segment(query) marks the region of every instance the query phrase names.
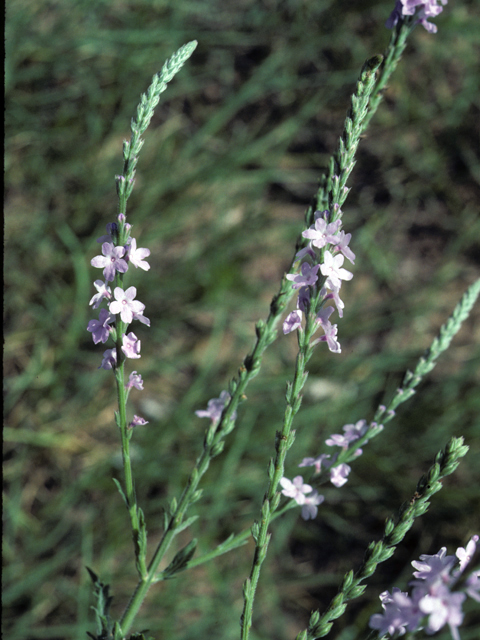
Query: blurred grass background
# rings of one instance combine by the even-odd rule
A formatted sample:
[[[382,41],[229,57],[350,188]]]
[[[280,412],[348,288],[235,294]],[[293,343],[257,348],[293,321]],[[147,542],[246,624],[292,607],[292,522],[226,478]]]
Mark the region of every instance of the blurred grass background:
[[[113,586],[113,612],[120,614],[135,583],[128,521],[111,476],[120,477],[119,442],[113,420],[116,399],[111,375],[98,369],[103,351],[86,331],[96,272],[89,260],[99,252],[96,240],[117,214],[114,175],[121,170],[121,148],[140,95],[168,56],[190,39],[200,43],[192,58],[168,88],[147,133],[128,213],[139,246],[152,249],[149,274],[136,271],[133,280],[153,327],[134,329],[143,342],[142,359],[134,365],[146,381],[143,393],[132,391],[130,409],[151,421],[134,435],[138,498],[145,511],[152,544],[159,539],[166,500],[178,494],[200,449],[206,423],[193,414],[224,389],[253,343],[255,321],[267,315],[268,304],[291,257],[304,212],[339,135],[354,83],[364,59],[385,48],[390,35],[383,25],[394,3],[375,0],[262,0],[118,0],[17,0],[7,3],[6,44],[5,415],[4,448],[4,634],[10,639],[76,639],[93,630],[88,565]],[[372,417],[376,405],[395,391],[406,368],[413,366],[480,270],[479,159],[480,99],[479,2],[450,3],[436,22],[440,30],[434,37],[417,28],[359,152],[343,217],[357,257],[353,281],[344,285],[345,317],[338,325],[343,354],[337,356],[320,347],[314,359],[286,471],[292,478],[302,457],[319,453],[325,437],[349,422]],[[370,615],[378,610],[378,593],[394,584],[405,588],[413,559],[447,545],[450,553],[479,529],[479,305],[416,396],[355,463],[348,486],[325,489],[326,501],[315,521],[304,523],[296,510],[277,522],[258,593],[252,639],[290,639],[307,624],[310,609],[325,607],[345,571],[359,564],[367,543],[381,535],[384,518],[412,495],[417,480],[451,435],[464,435],[472,450],[393,558],[374,575],[366,594],[333,629],[335,638],[361,637]],[[204,478],[204,499],[195,507],[200,519],[177,540],[183,545],[196,535],[203,553],[256,519],[266,480],[266,467],[282,415],[285,384],[293,369],[296,339],[292,335],[273,343],[239,413],[238,426]],[[251,544],[152,589],[137,625],[158,638],[236,638],[242,605],[241,584],[250,570]],[[479,615],[469,611],[461,638],[477,638]]]

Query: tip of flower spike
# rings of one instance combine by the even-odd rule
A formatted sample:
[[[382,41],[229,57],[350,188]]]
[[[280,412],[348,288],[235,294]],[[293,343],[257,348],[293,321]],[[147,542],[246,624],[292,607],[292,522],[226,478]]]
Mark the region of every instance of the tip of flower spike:
[[[365,62],[364,66],[364,70],[374,72],[379,68],[382,63],[384,58],[381,54],[376,54]]]

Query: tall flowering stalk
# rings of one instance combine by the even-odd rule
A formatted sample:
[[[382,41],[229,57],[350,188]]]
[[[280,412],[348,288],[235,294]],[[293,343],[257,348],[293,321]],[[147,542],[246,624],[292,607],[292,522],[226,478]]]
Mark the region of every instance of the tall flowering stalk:
[[[151,254],[149,249],[137,248],[136,239],[131,236],[132,227],[126,220],[127,201],[133,190],[137,161],[144,141],[141,137],[148,127],[161,95],[167,88],[167,84],[178,72],[191,55],[198,44],[194,40],[179,49],[164,65],[160,73],[155,75],[147,93],[142,95],[135,119],[131,120],[131,139],[123,144],[123,173],[115,177],[120,210],[116,222],[107,225],[107,234],[97,240],[102,246],[102,254],[92,259],[92,266],[102,269],[104,281],[98,279],[94,284],[97,291],[89,303],[96,309],[106,299],[109,309],[100,309],[98,320],[91,320],[87,328],[92,334],[94,343],[106,343],[110,338],[115,345],[104,352],[101,368],[114,371],[119,409],[115,414],[115,420],[120,433],[124,476],[123,484],[115,480],[118,489],[126,505],[130,518],[137,569],[141,586],[133,596],[120,623],[112,622],[108,613],[108,600],[104,587],[95,574],[91,572],[98,598],[97,621],[100,633],[117,640],[124,636],[137,612],[145,594],[153,580],[161,557],[154,556],[147,568],[147,535],[144,513],[137,503],[130,454],[130,443],[134,428],[148,423],[141,417],[135,415],[130,422],[127,418],[127,399],[132,388],[143,390],[143,379],[135,370],[125,379],[125,362],[129,359],[140,359],[141,343],[133,331],[127,332],[130,324],[135,320],[150,327],[150,320],[144,315],[145,305],[136,298],[136,289],[133,285],[125,289],[124,278],[131,266],[147,271],[151,268],[145,258]]]

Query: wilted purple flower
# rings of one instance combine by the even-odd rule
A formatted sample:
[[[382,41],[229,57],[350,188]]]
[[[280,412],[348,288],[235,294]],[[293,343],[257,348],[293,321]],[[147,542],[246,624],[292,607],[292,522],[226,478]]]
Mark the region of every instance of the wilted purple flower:
[[[298,466],[300,467],[313,466],[315,467],[315,473],[318,474],[320,473],[322,465],[327,469],[332,463],[327,461],[331,456],[327,454],[321,454],[315,458],[311,457],[305,457],[302,461]]]
[[[143,380],[140,374],[139,375],[136,371],[132,371],[129,376],[129,379],[125,386],[126,390],[128,390],[134,387],[139,390],[143,390],[144,388],[143,383],[144,385]]]
[[[323,341],[327,342],[327,345],[330,351],[334,353],[341,353],[341,346],[337,339],[338,328],[336,324],[332,325],[329,321],[325,323],[321,323],[321,326],[325,333],[325,335],[318,338],[319,342]]]
[[[318,278],[317,273],[319,269],[319,265],[310,266],[307,262],[303,262],[301,266],[301,274],[287,274],[285,277],[293,282],[292,289],[298,289],[302,287],[313,286],[317,282]]]
[[[307,312],[308,307],[310,302],[310,291],[309,287],[302,287],[299,292],[297,303],[297,307],[300,311]]]
[[[134,313],[133,316],[133,320],[137,320],[143,324],[144,324],[149,327],[150,327],[151,324],[150,319],[145,316],[144,316],[143,312],[138,312],[140,313]]]
[[[101,364],[99,368],[102,368],[106,370],[112,369],[112,367],[115,367],[117,363],[117,354],[115,346],[114,348],[106,350],[103,355],[103,359]]]
[[[94,283],[95,288],[96,288],[98,293],[93,296],[90,301],[88,305],[93,305],[93,310],[99,307],[103,299],[103,298],[110,299],[112,298],[111,290],[107,283],[97,279]]]
[[[326,307],[321,308],[317,315],[317,320],[322,326],[327,324],[331,324],[329,322],[329,318],[335,309],[331,306],[328,306]]]
[[[105,343],[108,339],[110,335],[110,328],[108,324],[114,321],[114,316],[109,313],[106,309],[101,309],[99,315],[99,320],[94,319],[90,320],[87,326],[87,331],[92,332],[93,343],[97,344],[100,342]]]
[[[129,423],[128,428],[131,429],[135,427],[136,426],[142,426],[148,424],[148,421],[141,417],[140,416],[134,415],[134,416],[133,420]]]
[[[348,246],[351,238],[351,234],[346,234],[343,230],[337,236],[338,240],[335,247],[335,251],[341,251],[346,258],[353,264],[355,260],[355,255],[352,251]]]
[[[118,228],[116,223],[107,223],[106,228],[107,234],[97,238],[96,242],[102,244],[106,242],[115,244],[118,232]]]
[[[208,401],[207,410],[199,410],[195,411],[195,414],[200,417],[205,417],[211,419],[213,423],[217,423],[220,420],[223,409],[227,405],[231,398],[230,394],[225,390],[221,392],[221,393],[219,398],[215,398]],[[237,415],[236,411],[232,414],[231,420],[235,420]]]
[[[296,310],[290,313],[286,318],[283,324],[283,332],[285,335],[301,327],[302,319],[302,311]]]

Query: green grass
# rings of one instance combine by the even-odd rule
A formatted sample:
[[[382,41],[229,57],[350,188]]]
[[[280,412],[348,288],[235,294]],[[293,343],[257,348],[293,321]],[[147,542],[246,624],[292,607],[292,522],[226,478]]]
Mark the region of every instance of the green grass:
[[[225,387],[253,343],[255,321],[267,315],[268,304],[291,257],[304,212],[339,135],[354,83],[364,59],[386,47],[390,33],[382,26],[394,2],[184,1],[69,2],[16,0],[7,7],[5,354],[4,634],[10,639],[82,639],[91,627],[89,565],[113,587],[115,613],[120,613],[135,582],[127,515],[111,478],[120,476],[113,379],[98,368],[102,352],[86,331],[95,273],[89,261],[99,250],[95,241],[116,214],[114,175],[121,170],[121,146],[139,97],[168,56],[187,40],[198,39],[199,47],[166,92],[146,136],[128,213],[139,245],[151,248],[151,271],[134,280],[153,327],[137,329],[144,346],[137,368],[146,381],[144,393],[132,392],[131,409],[151,421],[135,437],[137,489],[152,542],[159,538],[166,499],[178,494],[200,449],[206,423],[192,414]],[[399,385],[405,369],[415,364],[480,268],[480,230],[478,207],[480,191],[479,125],[478,2],[450,3],[437,20],[438,35],[416,29],[357,157],[344,212],[344,229],[352,234],[356,277],[342,289],[347,309],[338,329],[343,352],[339,357],[320,347],[310,364],[310,375],[287,468],[291,478],[301,457],[317,453],[326,436],[348,422],[371,417],[376,405]],[[378,607],[377,593],[396,584],[405,588],[411,560],[447,545],[450,553],[480,527],[476,508],[480,478],[479,305],[419,392],[356,462],[349,482],[342,490],[328,489],[317,520],[305,524],[294,510],[275,523],[273,540],[260,583],[252,639],[288,639],[306,625],[310,609],[326,605],[343,573],[360,562],[366,544],[380,535],[384,518],[411,496],[417,480],[451,435],[464,435],[472,450],[394,557],[373,578],[366,597],[353,606],[359,626],[348,615],[335,627],[338,639],[358,636]],[[179,545],[197,536],[204,552],[257,517],[275,432],[282,418],[284,387],[292,372],[296,342],[290,335],[273,343],[239,413],[239,425],[206,475],[198,522],[180,536]],[[153,588],[138,624],[159,638],[236,638],[252,545]],[[474,638],[478,614],[471,612],[461,639]]]

